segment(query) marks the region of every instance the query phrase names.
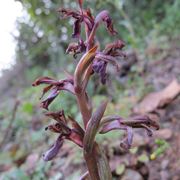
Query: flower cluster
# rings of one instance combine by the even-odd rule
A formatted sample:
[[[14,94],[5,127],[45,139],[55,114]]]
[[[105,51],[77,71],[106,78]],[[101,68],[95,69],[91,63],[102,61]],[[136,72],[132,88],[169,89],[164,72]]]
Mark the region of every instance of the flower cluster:
[[[100,150],[95,140],[95,138],[98,133],[103,134],[113,130],[123,130],[127,133],[125,137],[120,143],[121,147],[127,150],[131,147],[133,136],[133,128],[142,128],[146,130],[148,135],[152,136],[152,128],[158,129],[159,125],[154,121],[145,115],[134,116],[126,119],[117,115],[103,116],[108,102],[102,102],[94,112],[93,109],[92,103],[86,91],[87,84],[91,76],[95,73],[99,73],[102,84],[106,83],[107,76],[106,71],[108,63],[113,65],[118,71],[122,69],[118,61],[119,57],[125,59],[125,55],[122,49],[125,45],[123,41],[119,39],[112,43],[107,44],[101,52],[95,35],[96,31],[100,24],[104,23],[108,32],[112,35],[116,35],[117,31],[113,28],[113,23],[107,10],[103,10],[95,17],[92,15],[90,9],[82,9],[82,0],[79,0],[80,10],[74,10],[62,8],[58,10],[62,17],[66,18],[70,17],[74,19],[73,30],[72,37],[76,39],[77,42],[70,43],[65,53],[72,53],[76,59],[78,53],[83,53],[83,55],[80,59],[75,69],[74,75],[68,75],[67,79],[58,80],[48,77],[39,77],[33,84],[34,87],[43,84],[47,86],[43,90],[41,98],[42,100],[41,107],[47,110],[46,116],[56,121],[45,129],[57,134],[58,134],[57,139],[53,146],[43,155],[44,160],[47,161],[53,159],[57,154],[59,150],[62,146],[65,140],[69,140],[73,142],[83,149],[85,159],[91,179],[98,177],[107,177],[104,179],[111,179],[111,175],[107,173],[108,169],[106,158]],[[69,92],[74,95],[77,101],[84,125],[82,128],[75,119],[70,116],[66,117],[63,110],[56,112],[49,112],[49,106],[62,90]],[[86,37],[84,41],[82,37],[81,32],[84,25]],[[45,99],[44,96],[48,93],[49,93]],[[101,163],[105,162],[106,166]]]
[[[57,112],[49,112],[45,114],[46,116],[55,120],[56,122],[46,127],[45,130],[48,130],[54,133],[55,133],[59,134],[57,139],[55,143],[51,148],[50,150],[43,154],[43,159],[46,161],[48,161],[52,159],[56,156],[63,144],[64,140],[65,139],[69,140],[73,142],[79,146],[79,147],[83,147],[83,141],[84,131],[81,127],[72,117],[68,116],[68,118],[65,117],[64,112],[62,109],[61,111]]]

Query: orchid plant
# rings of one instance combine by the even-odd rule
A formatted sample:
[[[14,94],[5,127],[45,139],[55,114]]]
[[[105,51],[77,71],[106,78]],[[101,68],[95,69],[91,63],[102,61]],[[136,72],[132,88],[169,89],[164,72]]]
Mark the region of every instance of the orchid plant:
[[[96,110],[93,110],[91,100],[86,90],[90,77],[97,73],[99,74],[101,83],[105,85],[107,78],[107,73],[106,71],[108,64],[112,64],[118,72],[121,68],[118,59],[124,59],[125,54],[122,50],[125,45],[123,41],[119,39],[112,43],[106,45],[104,50],[100,50],[100,45],[96,38],[96,31],[101,24],[105,24],[107,31],[112,35],[117,35],[117,31],[113,28],[113,23],[108,11],[104,10],[99,13],[96,17],[92,16],[90,9],[83,9],[83,0],[78,0],[79,10],[74,10],[62,8],[58,10],[62,18],[73,18],[74,20],[72,37],[76,40],[76,42],[70,43],[66,51],[68,53],[72,53],[75,59],[79,53],[83,54],[76,67],[73,75],[67,74],[67,78],[59,81],[49,77],[39,77],[33,84],[33,86],[44,84],[48,85],[43,89],[41,100],[45,94],[49,93],[47,98],[43,99],[40,106],[48,111],[44,114],[48,117],[56,121],[54,124],[49,125],[46,129],[58,135],[57,139],[53,146],[48,151],[43,154],[43,158],[45,161],[49,161],[56,157],[56,156],[63,145],[65,140],[70,140],[82,149],[87,167],[87,172],[81,179],[102,180],[111,180],[112,178],[111,170],[105,153],[95,139],[97,134],[103,134],[113,130],[123,130],[127,133],[120,143],[120,146],[126,150],[128,150],[131,146],[133,138],[133,128],[142,128],[146,130],[148,135],[152,135],[152,128],[158,129],[159,128],[158,124],[146,115],[137,115],[126,119],[117,115],[113,115],[103,116],[107,105],[107,101],[100,103]],[[49,111],[49,106],[62,90],[72,93],[76,99],[81,115],[82,115],[83,127],[71,116],[65,116],[64,111],[52,112]],[[85,31],[85,40],[84,40],[81,32],[83,28]]]

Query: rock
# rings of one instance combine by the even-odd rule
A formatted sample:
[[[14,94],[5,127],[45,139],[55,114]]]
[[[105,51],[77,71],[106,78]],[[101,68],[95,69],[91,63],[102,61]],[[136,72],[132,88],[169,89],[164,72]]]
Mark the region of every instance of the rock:
[[[168,171],[163,170],[163,171],[160,172],[161,178],[163,180],[169,180],[170,179],[170,175],[169,175]]]
[[[138,172],[131,169],[127,169],[121,179],[122,180],[143,180],[143,178]]]
[[[166,140],[170,139],[172,136],[172,131],[169,129],[163,129],[156,131],[154,134],[154,135],[157,139],[158,138]]]

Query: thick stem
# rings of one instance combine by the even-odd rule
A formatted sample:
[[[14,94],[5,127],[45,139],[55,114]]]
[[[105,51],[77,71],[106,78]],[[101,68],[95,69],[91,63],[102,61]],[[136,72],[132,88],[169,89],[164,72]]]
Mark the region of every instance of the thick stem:
[[[96,142],[95,142],[93,146],[93,149],[89,151],[86,151],[84,148],[84,156],[88,170],[90,180],[112,180],[112,176],[111,171],[109,166],[108,161],[105,154]],[[92,106],[91,102],[88,98],[88,96],[86,93],[86,87],[88,83],[90,75],[91,75],[92,68],[91,68],[88,63],[88,65],[86,69],[85,78],[80,86],[77,86],[77,90],[75,87],[75,91],[80,111],[82,115],[83,120],[85,129],[86,129],[87,124],[90,119],[92,115]],[[90,50],[93,47],[94,43],[94,38],[90,38],[91,43],[88,46],[86,51]],[[78,77],[76,71],[75,72],[76,77]],[[78,80],[82,78],[77,78]],[[81,71],[81,75],[83,74]]]
[[[95,141],[92,151],[85,151],[85,148],[84,151],[84,156],[88,170],[90,179],[93,180],[111,180],[112,178],[111,171],[109,166],[108,161],[105,154],[96,142]],[[92,106],[89,104],[90,102],[87,95],[84,91],[80,91],[78,94],[78,92],[76,93],[77,101],[79,105],[80,110],[82,115],[85,127],[85,129],[88,122],[92,115]]]
[[[112,176],[111,171],[109,166],[108,161],[105,154],[96,142],[95,143],[93,149],[93,150],[89,152],[85,151],[84,152],[84,157],[86,161],[87,166],[91,180],[112,180]]]
[[[80,112],[81,112],[84,124],[85,129],[88,122],[91,117],[92,111],[92,107],[89,101],[88,102],[88,97],[85,92],[80,92],[78,93],[78,92],[76,93],[77,101],[79,106]]]

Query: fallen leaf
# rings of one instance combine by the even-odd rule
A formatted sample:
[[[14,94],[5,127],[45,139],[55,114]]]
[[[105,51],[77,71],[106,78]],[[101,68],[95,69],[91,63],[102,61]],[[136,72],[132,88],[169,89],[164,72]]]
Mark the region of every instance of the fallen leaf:
[[[168,104],[180,94],[180,85],[175,78],[166,88],[158,92],[154,92],[149,94],[133,109],[134,113],[149,113]]]

